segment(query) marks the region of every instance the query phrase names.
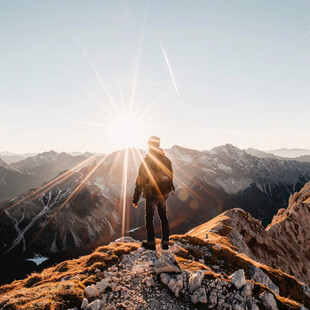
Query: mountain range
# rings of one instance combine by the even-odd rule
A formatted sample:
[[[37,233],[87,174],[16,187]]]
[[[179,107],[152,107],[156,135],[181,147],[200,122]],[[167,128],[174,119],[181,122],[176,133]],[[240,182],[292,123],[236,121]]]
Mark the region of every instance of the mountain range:
[[[132,149],[112,153],[106,156],[99,156],[86,158],[82,156],[73,156],[63,153],[47,152],[13,165],[2,164],[1,169],[19,177],[29,178],[28,187],[33,178],[42,179],[47,175],[55,177],[37,189],[32,189],[23,193],[0,204],[0,254],[6,261],[17,257],[25,263],[24,259],[33,257],[37,253],[48,257],[46,264],[68,257],[88,252],[97,245],[109,242],[125,233],[140,241],[144,236],[144,201],[140,201],[137,209],[131,208],[131,198],[138,169],[145,152]],[[265,226],[269,224],[278,210],[286,206],[290,195],[301,189],[310,178],[310,163],[274,158],[258,158],[229,144],[203,152],[175,146],[164,151],[173,163],[176,193],[168,198],[168,216],[172,233],[183,233],[213,218],[226,210],[238,207],[248,212]],[[62,171],[56,177],[57,167],[65,169],[77,165],[80,169]],[[23,274],[25,267],[20,263],[21,270],[16,270],[18,274]],[[160,228],[155,219],[156,231]],[[4,183],[8,184],[7,177]],[[126,172],[123,167],[128,167]]]

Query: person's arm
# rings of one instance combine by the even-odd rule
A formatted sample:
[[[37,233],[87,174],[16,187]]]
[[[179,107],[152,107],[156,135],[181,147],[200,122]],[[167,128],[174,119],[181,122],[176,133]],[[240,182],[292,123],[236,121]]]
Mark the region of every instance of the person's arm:
[[[175,190],[175,189],[173,181],[173,172],[172,163],[169,159],[169,170],[171,174],[171,185],[173,194],[174,196]]]
[[[135,188],[133,196],[133,206],[136,207],[140,197],[144,184],[144,172],[143,163],[141,163],[139,170],[138,176],[135,184]]]

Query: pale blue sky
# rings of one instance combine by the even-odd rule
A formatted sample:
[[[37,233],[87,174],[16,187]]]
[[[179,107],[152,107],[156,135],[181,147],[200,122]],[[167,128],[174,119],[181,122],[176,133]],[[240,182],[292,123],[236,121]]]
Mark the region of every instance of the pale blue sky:
[[[112,120],[104,109],[115,112],[99,80],[98,75],[118,108],[129,107],[135,71],[138,80],[133,103],[133,112],[140,115],[153,100],[163,94],[144,116],[153,127],[144,131],[135,141],[135,146],[145,148],[145,139],[152,134],[161,136],[163,148],[174,144],[202,150],[230,142],[240,148],[253,147],[265,150],[284,147],[310,148],[309,116],[310,112],[310,1],[269,1],[220,1],[166,1],[63,1],[11,1],[0,1],[0,149],[16,152],[39,152],[53,149],[57,151],[85,151],[110,152],[121,146],[118,136],[111,135]],[[164,47],[179,91],[178,95],[160,44]],[[138,57],[140,61],[136,67]]]

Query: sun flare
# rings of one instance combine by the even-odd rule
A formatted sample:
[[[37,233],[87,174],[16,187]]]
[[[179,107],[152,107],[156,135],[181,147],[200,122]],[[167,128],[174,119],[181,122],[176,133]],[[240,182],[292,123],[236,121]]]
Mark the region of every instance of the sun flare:
[[[119,149],[135,147],[137,143],[144,135],[145,131],[145,127],[143,123],[137,115],[130,113],[124,114],[117,118],[111,125],[109,129],[110,134],[110,138],[114,146]]]

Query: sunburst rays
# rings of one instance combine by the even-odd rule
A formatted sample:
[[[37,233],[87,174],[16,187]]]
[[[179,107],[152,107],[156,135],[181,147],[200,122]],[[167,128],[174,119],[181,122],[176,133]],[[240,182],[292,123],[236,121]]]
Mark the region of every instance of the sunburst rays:
[[[124,160],[122,176],[122,191],[121,189],[122,197],[122,236],[126,235],[125,234],[125,227],[126,221],[125,223],[127,204],[127,186],[128,168],[128,148],[126,148],[124,154]]]

